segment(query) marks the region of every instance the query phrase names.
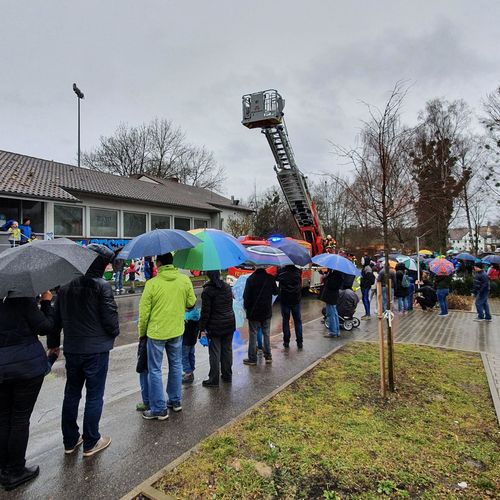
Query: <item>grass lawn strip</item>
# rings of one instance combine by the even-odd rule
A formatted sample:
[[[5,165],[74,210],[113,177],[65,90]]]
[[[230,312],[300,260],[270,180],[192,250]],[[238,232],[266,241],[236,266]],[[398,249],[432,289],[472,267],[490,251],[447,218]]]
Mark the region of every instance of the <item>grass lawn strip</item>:
[[[379,497],[408,498],[500,498],[500,433],[480,356],[476,354],[398,344],[396,354],[398,392],[385,401],[378,395],[378,348],[376,344],[355,343],[345,347],[262,406],[235,424],[203,442],[198,452],[158,481],[154,487],[176,498],[370,498]],[[458,483],[468,483],[463,490]]]

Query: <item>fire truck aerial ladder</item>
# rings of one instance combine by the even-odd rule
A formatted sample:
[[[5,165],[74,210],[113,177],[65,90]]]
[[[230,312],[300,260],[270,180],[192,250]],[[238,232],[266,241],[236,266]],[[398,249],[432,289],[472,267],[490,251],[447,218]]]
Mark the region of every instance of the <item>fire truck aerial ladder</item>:
[[[272,89],[245,95],[242,97],[243,116],[242,124],[249,129],[259,128],[266,137],[276,162],[274,169],[286,200],[304,240],[311,244],[313,256],[322,252],[323,231],[319,222],[315,206],[310,194],[305,177],[297,166],[284,121],[284,115],[283,110],[285,101],[276,90]]]

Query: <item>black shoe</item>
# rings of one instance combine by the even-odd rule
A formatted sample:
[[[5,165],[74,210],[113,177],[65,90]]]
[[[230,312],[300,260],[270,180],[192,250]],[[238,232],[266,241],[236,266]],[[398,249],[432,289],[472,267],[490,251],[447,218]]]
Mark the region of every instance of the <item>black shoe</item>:
[[[284,343],[283,345],[284,349],[289,349],[289,343]]]
[[[303,348],[303,344],[301,343],[297,343],[297,346],[298,350],[302,350]]]
[[[180,401],[178,402],[171,402],[169,399],[166,404],[167,408],[167,409],[171,409],[175,412],[178,412],[182,410],[182,406]]]
[[[221,377],[222,381],[225,383],[232,383],[232,377]]]
[[[217,383],[213,383],[215,382],[210,381],[210,379],[207,379],[202,381],[202,386],[207,387],[217,387],[220,385]]]
[[[243,360],[243,364],[248,365],[254,366],[257,365],[257,362],[246,358],[246,359]]]
[[[5,473],[3,469],[1,470],[0,471],[0,485],[3,487],[6,482],[8,477],[6,471]]]
[[[3,484],[6,491],[10,491],[27,482],[35,478],[39,475],[39,466],[33,467],[25,467],[20,473],[16,474],[5,474],[3,477],[5,478]]]

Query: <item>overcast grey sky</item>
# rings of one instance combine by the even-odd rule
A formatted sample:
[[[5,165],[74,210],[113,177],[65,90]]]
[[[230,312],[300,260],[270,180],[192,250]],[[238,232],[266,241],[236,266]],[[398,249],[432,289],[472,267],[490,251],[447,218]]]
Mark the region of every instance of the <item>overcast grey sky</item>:
[[[241,126],[241,95],[274,87],[286,98],[285,116],[299,166],[305,173],[346,169],[332,153],[329,140],[347,146],[353,144],[367,110],[361,101],[382,106],[396,80],[408,80],[412,85],[404,107],[406,123],[414,123],[426,100],[434,97],[463,98],[480,112],[482,98],[500,84],[500,2],[479,0],[419,0],[309,1],[167,0],[86,0],[82,2],[27,0],[23,2],[0,0],[0,61],[0,149],[76,164],[76,98],[71,89],[75,81],[86,95],[82,105],[82,150],[96,146],[99,136],[112,134],[119,123],[140,124],[156,116],[170,119],[184,129],[190,142],[211,148],[228,173],[226,194],[247,198],[256,182],[258,191],[275,183],[272,155],[262,134]]]

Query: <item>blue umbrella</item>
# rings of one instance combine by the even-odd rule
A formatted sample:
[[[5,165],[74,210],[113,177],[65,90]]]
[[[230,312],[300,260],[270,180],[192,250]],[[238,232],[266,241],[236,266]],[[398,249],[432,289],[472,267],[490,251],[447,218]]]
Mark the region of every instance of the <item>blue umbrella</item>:
[[[336,270],[345,274],[359,276],[360,272],[352,262],[346,258],[335,254],[323,253],[325,254],[319,254],[312,258],[312,262],[317,265],[322,267],[326,267],[333,270]]]
[[[246,248],[247,257],[247,261],[257,265],[271,265],[280,267],[293,264],[292,260],[282,251],[280,249],[265,245],[254,245]]]
[[[469,253],[465,252],[461,252],[463,253],[459,253],[456,257],[456,259],[461,260],[474,262],[476,259],[476,257],[475,257]]]
[[[482,259],[484,262],[492,264],[500,264],[500,255],[488,255]]]
[[[301,266],[305,266],[311,263],[311,257],[308,251],[304,247],[293,240],[288,238],[270,238],[269,241],[271,246],[279,249],[287,255],[294,264]]]
[[[172,229],[155,229],[155,230],[139,235],[126,244],[119,254],[119,258],[124,260],[150,256],[162,255],[174,251],[194,247],[202,241],[192,234],[182,230]]]

